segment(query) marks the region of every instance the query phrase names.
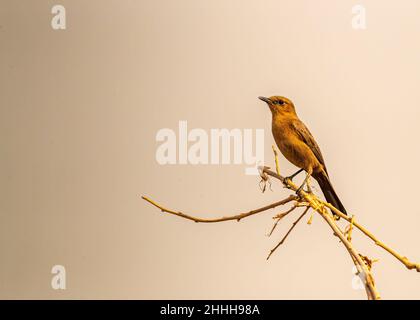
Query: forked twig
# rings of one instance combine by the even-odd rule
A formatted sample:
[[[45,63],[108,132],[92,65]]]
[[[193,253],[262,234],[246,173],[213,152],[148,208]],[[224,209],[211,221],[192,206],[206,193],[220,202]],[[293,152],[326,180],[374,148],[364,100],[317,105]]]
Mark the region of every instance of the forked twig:
[[[277,220],[276,221],[273,226],[268,236],[271,236],[276,227],[280,220],[281,220],[290,213],[295,210],[298,207],[295,203],[295,205],[290,208],[290,209],[283,213],[277,215],[272,218]]]
[[[308,211],[310,209],[309,205],[304,211],[292,225],[291,227],[285,235],[281,240],[270,252],[266,259],[267,261],[271,256],[276,250],[276,249],[282,245],[288,236],[294,228],[303,217]]]

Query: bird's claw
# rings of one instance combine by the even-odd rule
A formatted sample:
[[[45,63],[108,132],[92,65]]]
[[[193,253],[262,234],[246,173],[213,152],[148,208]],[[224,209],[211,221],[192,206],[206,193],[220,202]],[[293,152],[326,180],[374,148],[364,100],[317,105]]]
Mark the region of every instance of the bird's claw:
[[[284,181],[286,181],[290,180],[290,182],[292,182],[294,177],[295,176],[286,176],[288,177],[284,177]]]

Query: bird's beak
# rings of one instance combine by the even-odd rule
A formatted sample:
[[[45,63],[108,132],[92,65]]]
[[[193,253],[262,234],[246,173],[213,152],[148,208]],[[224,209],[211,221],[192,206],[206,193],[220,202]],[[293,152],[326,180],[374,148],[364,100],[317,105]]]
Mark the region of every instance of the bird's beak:
[[[268,98],[261,96],[258,97],[258,98],[263,101],[267,103],[267,104],[271,104],[271,100]]]

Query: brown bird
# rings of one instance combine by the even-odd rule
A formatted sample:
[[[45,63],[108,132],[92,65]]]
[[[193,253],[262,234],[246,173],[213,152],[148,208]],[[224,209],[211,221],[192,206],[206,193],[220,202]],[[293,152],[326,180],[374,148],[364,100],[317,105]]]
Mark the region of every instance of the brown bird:
[[[310,192],[310,189],[308,181],[311,175],[317,181],[327,201],[343,213],[348,214],[337,195],[330,181],[325,163],[319,147],[313,136],[305,125],[298,117],[296,113],[294,104],[289,99],[279,96],[273,96],[269,98],[263,97],[258,98],[267,103],[272,113],[272,132],[276,143],[278,147],[287,160],[301,169],[288,178],[291,180],[304,169],[307,174],[305,180],[299,188],[298,193],[306,183]]]

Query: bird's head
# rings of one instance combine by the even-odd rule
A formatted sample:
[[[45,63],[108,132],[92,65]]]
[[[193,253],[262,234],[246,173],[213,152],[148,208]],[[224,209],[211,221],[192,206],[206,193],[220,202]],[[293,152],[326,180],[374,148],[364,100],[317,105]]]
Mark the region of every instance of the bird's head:
[[[260,96],[259,99],[267,103],[273,115],[278,114],[285,114],[290,113],[295,114],[295,109],[294,105],[292,101],[285,97],[279,96],[273,96],[269,98],[264,97]]]

